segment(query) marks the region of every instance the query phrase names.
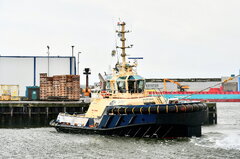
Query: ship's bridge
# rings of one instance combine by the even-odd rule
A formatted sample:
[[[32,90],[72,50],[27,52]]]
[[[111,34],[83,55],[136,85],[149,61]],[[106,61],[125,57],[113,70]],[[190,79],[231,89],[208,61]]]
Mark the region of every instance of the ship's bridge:
[[[118,91],[121,93],[142,93],[144,91],[145,79],[142,77],[138,75],[131,75],[129,76],[123,76],[119,77],[116,81]]]

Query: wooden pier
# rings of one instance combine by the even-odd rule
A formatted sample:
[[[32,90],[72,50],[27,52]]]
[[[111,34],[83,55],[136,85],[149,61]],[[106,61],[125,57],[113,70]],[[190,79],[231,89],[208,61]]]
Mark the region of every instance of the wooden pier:
[[[60,112],[64,112],[75,113],[73,112],[80,113],[84,113],[87,109],[89,104],[85,103],[81,102],[83,101],[66,102],[38,101],[1,101],[0,104],[0,113],[1,115],[6,114],[4,115],[9,115],[13,116],[17,114],[27,115],[30,116],[34,114],[43,114],[47,115],[52,114],[57,114]]]
[[[0,104],[0,127],[22,127],[43,126],[48,126],[49,121],[53,119],[56,119],[57,115],[61,112],[67,112],[72,114],[75,113],[81,114],[86,112],[87,108],[88,110],[89,103],[85,103],[81,101],[1,101]]]

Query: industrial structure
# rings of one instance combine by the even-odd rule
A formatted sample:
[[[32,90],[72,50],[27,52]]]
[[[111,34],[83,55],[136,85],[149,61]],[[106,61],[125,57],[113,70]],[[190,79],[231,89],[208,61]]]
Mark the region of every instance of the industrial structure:
[[[19,95],[21,96],[25,96],[26,87],[29,86],[37,86],[41,85],[39,80],[40,78],[39,74],[42,73],[48,72],[48,76],[61,75],[76,75],[76,60],[75,56],[0,56],[0,84],[5,85],[18,85],[19,87]]]
[[[172,91],[170,92],[177,91],[200,91],[204,89],[204,91],[209,91],[211,87],[212,88],[217,88],[222,87],[223,91],[228,92],[240,91],[240,77],[232,75],[231,78],[233,79],[223,82],[231,77],[212,78],[182,78],[162,79],[163,78],[155,79],[146,79],[146,88],[149,89],[154,89],[160,91]]]
[[[195,100],[200,101],[223,102],[240,102],[240,78],[239,76],[231,75],[231,77],[213,78],[200,78],[178,79],[171,79],[169,83],[168,81],[167,83],[165,79],[148,79],[147,82],[146,86],[145,86],[148,91],[150,96],[155,96],[161,94],[166,98],[170,99],[173,98],[177,98],[183,100]]]

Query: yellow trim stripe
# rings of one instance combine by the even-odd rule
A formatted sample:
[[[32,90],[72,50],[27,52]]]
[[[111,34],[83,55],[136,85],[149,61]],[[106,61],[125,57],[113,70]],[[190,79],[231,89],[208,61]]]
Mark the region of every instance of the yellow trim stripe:
[[[132,112],[134,115],[134,110],[135,108],[136,107],[132,108]]]
[[[148,109],[149,115],[151,110],[151,105]]]

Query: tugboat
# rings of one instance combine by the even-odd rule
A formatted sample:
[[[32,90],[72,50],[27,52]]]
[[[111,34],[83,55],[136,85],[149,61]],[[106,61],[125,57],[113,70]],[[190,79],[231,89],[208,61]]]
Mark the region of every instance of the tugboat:
[[[129,32],[125,30],[125,22],[119,22],[118,24],[121,29],[116,31],[120,37],[121,47],[116,47],[121,49],[122,62],[117,62],[116,66],[113,70],[112,76],[108,77],[105,82],[105,87],[100,93],[100,98],[93,99],[86,114],[76,114],[60,113],[55,121],[54,119],[49,123],[59,132],[75,133],[96,134],[118,136],[143,137],[160,138],[193,137],[191,136],[201,137],[201,125],[207,120],[208,114],[208,109],[206,104],[201,102],[194,102],[182,103],[176,99],[170,100],[165,99],[162,95],[153,97],[149,96],[148,92],[144,90],[145,82],[144,78],[137,74],[136,68],[138,63],[131,63],[126,61],[126,56],[125,49],[131,46],[125,46],[125,40],[126,42],[125,34]]]

